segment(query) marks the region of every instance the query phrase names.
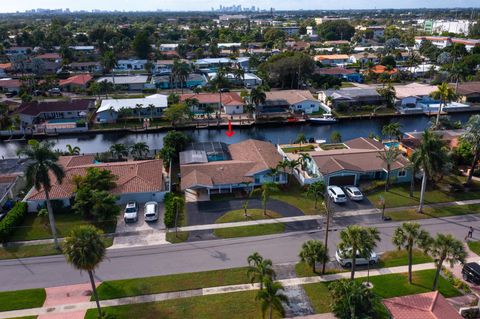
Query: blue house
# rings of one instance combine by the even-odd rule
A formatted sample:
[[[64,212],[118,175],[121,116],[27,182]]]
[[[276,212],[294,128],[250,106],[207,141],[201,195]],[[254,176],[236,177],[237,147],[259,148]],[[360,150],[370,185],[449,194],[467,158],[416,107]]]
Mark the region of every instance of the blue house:
[[[156,88],[161,89],[183,88],[187,88],[191,89],[196,87],[200,87],[204,86],[207,82],[207,80],[205,76],[201,74],[191,73],[188,77],[185,83],[181,83],[171,82],[171,79],[169,75],[165,75],[153,77],[152,82]]]

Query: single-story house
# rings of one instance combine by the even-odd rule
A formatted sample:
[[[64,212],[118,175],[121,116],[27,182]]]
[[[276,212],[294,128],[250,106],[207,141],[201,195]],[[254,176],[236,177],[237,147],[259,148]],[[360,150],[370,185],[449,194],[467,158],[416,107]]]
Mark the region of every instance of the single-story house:
[[[461,101],[471,103],[479,103],[480,101],[480,81],[475,81],[477,82],[465,82],[459,83],[457,93],[461,99]],[[452,84],[453,87],[456,84]]]
[[[359,83],[363,82],[363,78],[361,74],[357,72],[353,69],[349,69],[341,67],[328,67],[326,68],[316,68],[315,72],[316,74],[332,76],[351,82],[355,82]]]
[[[280,91],[273,91],[265,92],[266,96],[266,100],[264,104],[259,106],[259,111],[264,112],[271,112],[275,110],[284,110],[288,109],[293,112],[309,114],[320,111],[321,108],[328,113],[330,113],[330,109],[325,105],[313,97],[309,90],[282,90]]]
[[[38,102],[38,101],[23,103],[21,104],[16,112],[19,115],[22,128],[34,124],[39,124],[45,122],[49,122],[54,123],[66,121],[71,122],[75,122],[79,120],[85,120],[87,115],[92,108],[94,108],[94,100],[88,99],[74,99],[66,101]]]
[[[148,82],[148,76],[144,75],[138,75],[134,76],[116,76],[113,78],[112,76],[102,77],[97,80],[98,84],[105,81],[112,83],[114,83],[116,87],[126,90],[133,91],[139,91],[143,90]]]
[[[369,63],[373,63],[376,64],[380,62],[380,61],[377,55],[373,53],[367,52],[362,52],[358,53],[355,53],[350,56],[349,61],[349,62],[354,64],[357,63],[362,64],[360,65],[365,65]]]
[[[266,182],[275,182],[284,185],[287,181],[286,173],[271,176],[271,169],[276,167],[281,158],[272,143],[250,139],[238,143],[229,145],[218,142],[210,142],[193,144],[180,154],[181,189],[185,191],[187,201],[201,201],[210,200],[210,194],[217,194],[249,191],[253,188],[261,185]]]
[[[348,64],[349,62],[349,56],[345,54],[333,54],[329,55],[316,55],[314,58],[315,61],[320,62],[325,65],[334,66],[344,66]]]
[[[149,62],[145,59],[138,60],[134,59],[129,59],[125,60],[118,60],[117,65],[117,66],[114,71],[144,71],[145,69],[145,65]]]
[[[153,71],[154,74],[161,75],[169,75],[172,71],[174,60],[157,60],[155,63]]]
[[[4,49],[4,53],[7,55],[27,55],[31,53],[32,51],[32,47],[24,47],[17,46],[13,47],[7,48]]]
[[[199,69],[208,73],[215,72],[221,67],[224,66],[239,67],[246,71],[250,70],[249,69],[249,57],[240,57],[235,59],[227,58],[210,58],[200,59],[193,62],[194,65]]]
[[[341,88],[343,89],[335,90],[331,89],[327,90],[319,91],[319,100],[324,103],[328,103],[330,99],[330,101],[332,106],[336,108],[340,105],[351,106],[377,105],[381,105],[384,101],[384,98],[379,94],[375,88]]]
[[[461,319],[463,318],[459,313],[438,290],[430,292],[404,296],[391,298],[382,300],[383,303],[390,314],[390,319],[411,319],[415,318],[422,319]]]
[[[76,72],[85,72],[96,73],[100,73],[103,71],[103,67],[101,63],[99,62],[72,62],[69,66],[70,70]]]
[[[38,55],[34,58],[36,58],[47,61],[56,62],[61,62],[62,60],[62,58],[60,54],[58,53],[52,52],[54,53],[46,53]]]
[[[400,141],[399,149],[408,156],[411,156],[416,149],[422,144],[423,135],[424,131],[416,131],[414,132],[405,132],[404,137]],[[446,130],[430,131],[439,137],[445,144],[449,149],[453,149],[457,147],[460,141],[460,138],[467,132],[463,129],[454,129],[450,130]]]
[[[172,51],[176,51],[179,45],[180,44],[160,44],[159,49],[162,52]]]
[[[81,90],[85,90],[87,87],[89,82],[93,79],[92,75],[88,74],[77,74],[79,75],[70,76],[69,78],[62,80],[59,81],[59,87],[63,90],[68,91]]]
[[[123,204],[130,200],[134,200],[138,202],[155,201],[159,202],[162,201],[168,189],[168,176],[164,168],[162,160],[155,160],[133,161],[110,163],[96,163],[94,155],[85,155],[81,156],[61,156],[58,163],[64,168],[65,176],[61,184],[52,176],[52,185],[49,194],[52,200],[62,201],[64,206],[67,207],[71,205],[71,201],[75,194],[75,187],[74,176],[85,176],[89,168],[97,168],[111,171],[117,178],[116,183],[116,187],[110,191],[113,194],[119,196],[118,203]],[[37,190],[33,187],[25,197],[30,212],[35,212],[40,207],[45,204],[45,194],[43,189]]]
[[[244,73],[242,78],[241,79],[237,78],[234,74],[230,73],[226,74],[225,75],[225,76],[229,82],[245,86],[246,87],[255,87],[262,84],[262,79],[253,73]],[[211,81],[217,77],[217,73],[208,73],[208,77]]]
[[[163,110],[168,107],[168,98],[166,95],[156,94],[144,98],[128,99],[110,99],[102,100],[100,107],[96,110],[96,122],[103,123],[115,123],[118,119],[118,113],[122,108],[132,109],[132,117],[158,117],[163,114]]]
[[[390,69],[385,66],[381,65],[376,65],[372,67],[366,71],[377,75],[383,74],[387,74],[392,75],[397,73],[398,72],[397,68],[392,68]]]
[[[439,89],[435,86],[426,84],[416,83],[411,83],[406,85],[398,85],[394,86],[396,93],[396,97],[398,104],[402,107],[416,107],[418,101],[430,96],[430,94]]]
[[[18,93],[20,92],[21,82],[21,81],[17,79],[6,78],[4,79],[0,79],[0,88],[2,92],[11,92]]]
[[[347,141],[339,145],[336,149],[326,150],[317,147],[315,151],[306,152],[311,158],[303,168],[297,168],[294,174],[302,185],[309,184],[319,181],[324,181],[327,186],[330,185],[342,186],[349,185],[359,185],[360,181],[371,180],[384,180],[386,177],[386,163],[378,156],[386,151],[384,144],[378,141],[368,138],[362,137]],[[392,182],[406,182],[410,180],[411,173],[408,167],[409,163],[407,158],[403,156],[399,156],[397,160],[391,165],[391,172],[390,177]],[[296,153],[286,153],[281,151],[281,146],[278,151],[286,158],[290,160],[296,160],[301,156]]]
[[[161,89],[182,88],[189,88],[189,89],[197,87],[203,87],[207,82],[206,77],[202,74],[194,73],[190,73],[187,78],[185,83],[179,83],[171,82],[171,76],[167,75],[156,76],[152,77],[152,84],[154,84],[156,88]]]
[[[226,92],[224,93],[205,93],[193,94],[195,93],[181,94],[180,97],[180,101],[194,100],[198,101],[197,104],[192,106],[192,111],[195,113],[205,113],[206,107],[210,106],[214,113],[218,113],[221,107],[224,113],[230,115],[236,114],[240,114],[244,113],[244,102],[238,93],[234,92]]]

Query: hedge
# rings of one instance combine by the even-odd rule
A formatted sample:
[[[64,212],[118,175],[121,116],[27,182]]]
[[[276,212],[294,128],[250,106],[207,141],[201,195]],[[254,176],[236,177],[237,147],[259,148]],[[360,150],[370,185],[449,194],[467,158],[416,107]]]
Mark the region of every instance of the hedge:
[[[174,199],[176,198],[180,199],[180,203],[178,218],[177,222],[177,226],[181,225],[181,221],[183,218],[184,202],[183,197],[176,195],[173,193],[167,193],[164,198],[165,206],[164,225],[169,228],[175,227],[176,209],[175,210]]]
[[[27,203],[23,202],[17,202],[14,207],[10,210],[6,216],[0,223],[0,241],[3,242],[7,241],[9,237],[13,232],[17,226],[19,226],[24,220],[27,214]]]

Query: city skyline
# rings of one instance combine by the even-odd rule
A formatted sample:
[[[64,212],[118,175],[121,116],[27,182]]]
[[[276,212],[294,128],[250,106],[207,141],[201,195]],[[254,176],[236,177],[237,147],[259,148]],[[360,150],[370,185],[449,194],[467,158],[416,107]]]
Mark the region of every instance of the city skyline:
[[[40,8],[47,9],[69,9],[73,11],[85,10],[130,11],[154,11],[158,10],[173,11],[209,11],[213,8],[217,9],[221,6],[227,6],[240,5],[247,8],[254,6],[263,10],[273,8],[280,10],[326,10],[330,9],[334,10],[343,9],[377,9],[396,8],[400,9],[415,8],[439,8],[472,7],[480,7],[478,1],[472,0],[427,0],[423,1],[413,0],[405,0],[400,3],[393,0],[360,0],[356,1],[348,0],[325,0],[312,6],[311,0],[299,0],[294,2],[283,0],[275,0],[255,1],[251,0],[243,1],[229,1],[185,0],[181,1],[175,0],[165,0],[160,3],[154,0],[146,0],[141,3],[135,2],[131,0],[103,0],[100,5],[98,1],[90,0],[85,0],[81,2],[70,0],[59,1],[57,0],[17,0],[19,1],[2,4],[0,12],[22,12],[28,10]]]

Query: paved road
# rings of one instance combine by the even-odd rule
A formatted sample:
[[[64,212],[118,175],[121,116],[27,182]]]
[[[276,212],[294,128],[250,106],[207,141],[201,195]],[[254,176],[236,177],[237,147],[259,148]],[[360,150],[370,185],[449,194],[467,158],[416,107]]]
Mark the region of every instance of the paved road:
[[[310,239],[322,239],[324,235],[322,230],[316,231],[281,234],[268,236],[197,242],[169,245],[109,250],[108,259],[103,262],[97,273],[97,280],[107,280],[200,271],[233,267],[245,266],[246,257],[253,252],[257,251],[267,258],[271,258],[274,263],[289,263],[298,261],[298,252],[303,242]],[[87,277],[74,270],[66,264],[62,256],[51,256],[14,260],[0,261],[0,290],[8,290],[56,286],[61,285],[87,282]],[[457,238],[463,240],[469,226],[475,227],[474,240],[480,240],[480,215],[468,215],[437,219],[432,219],[419,221],[429,231],[433,234],[438,232],[454,234]],[[390,241],[393,230],[399,223],[384,223],[376,224],[380,218],[377,214],[368,216],[338,218],[335,222],[337,226],[333,227],[329,248],[332,254],[338,241],[339,230],[348,223],[369,223],[380,228],[382,240],[377,248],[378,252],[395,249]]]

